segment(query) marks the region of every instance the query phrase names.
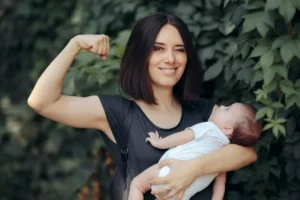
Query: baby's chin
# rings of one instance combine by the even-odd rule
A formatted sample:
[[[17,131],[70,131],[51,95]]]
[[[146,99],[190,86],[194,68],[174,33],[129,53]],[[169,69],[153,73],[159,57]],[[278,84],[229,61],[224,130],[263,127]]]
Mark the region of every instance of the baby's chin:
[[[219,107],[218,105],[214,105],[213,109],[210,116],[208,120],[211,121],[213,121],[213,117],[217,109],[218,111]]]

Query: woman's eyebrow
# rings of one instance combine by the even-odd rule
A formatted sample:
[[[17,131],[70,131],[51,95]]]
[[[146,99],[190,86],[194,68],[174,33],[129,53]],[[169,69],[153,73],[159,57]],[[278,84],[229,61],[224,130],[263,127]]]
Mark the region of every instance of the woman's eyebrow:
[[[184,44],[176,44],[175,47],[185,47]],[[155,42],[156,45],[166,45],[164,43],[160,42]]]
[[[155,44],[160,45],[166,45],[163,43],[159,42],[155,42]]]

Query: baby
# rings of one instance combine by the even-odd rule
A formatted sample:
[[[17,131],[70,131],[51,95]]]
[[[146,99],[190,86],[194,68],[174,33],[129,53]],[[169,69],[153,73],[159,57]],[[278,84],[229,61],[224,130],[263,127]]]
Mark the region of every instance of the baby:
[[[171,135],[164,138],[161,138],[157,132],[150,132],[146,141],[151,143],[155,148],[164,149],[170,148],[162,157],[160,161],[164,159],[172,158],[180,160],[189,160],[208,153],[230,143],[246,146],[252,146],[258,139],[261,132],[261,123],[255,120],[255,109],[248,105],[239,103],[235,103],[227,107],[225,106],[215,106],[207,122],[197,124],[180,132]],[[172,189],[166,187],[168,186],[156,185],[151,186],[148,181],[156,177],[161,177],[165,176],[169,173],[170,169],[167,165],[159,169],[157,163],[147,169],[136,177],[133,180],[130,187],[129,200],[143,200],[143,193],[144,193],[151,189],[154,190],[164,186],[169,193]],[[226,173],[222,173],[218,174],[211,174],[199,177],[195,180],[185,192],[182,200],[188,200],[195,194],[205,188],[215,179],[213,190],[213,195],[212,200],[222,200],[225,192]]]

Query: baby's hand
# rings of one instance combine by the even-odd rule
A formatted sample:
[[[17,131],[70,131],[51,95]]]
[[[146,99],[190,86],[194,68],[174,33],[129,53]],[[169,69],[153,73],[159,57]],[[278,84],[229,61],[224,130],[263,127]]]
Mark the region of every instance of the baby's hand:
[[[150,142],[152,145],[153,146],[157,148],[161,148],[162,142],[162,136],[161,138],[156,130],[154,134],[154,132],[150,132],[147,134],[150,136],[146,138],[146,142]]]

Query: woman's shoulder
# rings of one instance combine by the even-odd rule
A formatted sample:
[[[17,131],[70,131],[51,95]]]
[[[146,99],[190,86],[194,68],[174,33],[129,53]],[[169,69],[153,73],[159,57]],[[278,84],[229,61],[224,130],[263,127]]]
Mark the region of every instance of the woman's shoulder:
[[[189,105],[193,107],[202,109],[203,108],[210,108],[210,107],[212,108],[213,107],[215,103],[211,100],[206,98],[199,97],[197,98],[188,104]]]
[[[184,105],[185,110],[192,113],[192,112],[196,112],[202,116],[204,121],[207,121],[212,111],[215,104],[212,100],[205,98],[200,97],[189,103]]]
[[[107,115],[109,112],[121,114],[122,113],[126,114],[132,107],[133,101],[127,98],[120,95],[98,95],[98,96],[103,107],[106,112]]]
[[[98,95],[99,98],[102,104],[104,102],[106,103],[119,105],[117,104],[124,104],[122,105],[130,104],[132,101],[127,98],[120,95]]]

